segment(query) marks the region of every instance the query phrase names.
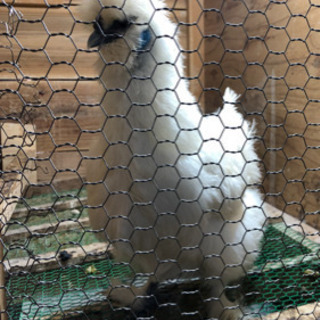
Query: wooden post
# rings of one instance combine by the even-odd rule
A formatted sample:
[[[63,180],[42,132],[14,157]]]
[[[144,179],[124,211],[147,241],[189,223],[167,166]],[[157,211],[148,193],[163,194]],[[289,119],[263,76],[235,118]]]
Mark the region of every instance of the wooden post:
[[[35,141],[31,141],[27,135],[26,131],[31,132],[33,127],[30,125],[26,125],[23,127],[18,123],[2,123],[0,128],[1,146],[4,147],[8,147],[2,149],[2,168],[3,172],[0,181],[0,192],[1,196],[0,203],[0,216],[1,220],[0,225],[0,235],[1,239],[0,244],[0,304],[1,320],[8,320],[6,294],[5,284],[6,286],[6,279],[4,263],[4,245],[2,241],[2,237],[6,228],[6,224],[11,218],[17,203],[17,199],[22,196],[24,190],[28,182],[36,183],[36,172],[34,167],[28,163],[30,158],[35,158],[36,154],[36,146]]]
[[[203,63],[205,59],[205,49],[203,40],[204,32],[204,15],[203,17],[204,0],[194,1],[196,0],[188,0],[188,6],[187,10],[188,18],[188,24],[189,24],[187,33],[188,35],[188,47],[189,55],[187,72],[189,77],[197,79],[190,81],[190,88],[193,93],[200,103],[204,110],[204,101],[203,88],[205,84],[205,78],[203,70]]]
[[[6,296],[5,287],[5,279],[4,260],[4,253],[2,239],[0,239],[0,289],[0,310],[1,320],[7,320],[7,316],[6,312],[7,306]],[[1,160],[1,170],[3,170],[3,164]],[[2,145],[2,140],[0,135],[0,145]],[[3,196],[3,194],[1,191],[1,196]],[[2,224],[0,227],[2,231]],[[2,151],[1,153],[1,158],[2,156]]]
[[[7,309],[6,291],[5,286],[5,272],[4,263],[3,256],[4,258],[3,249],[3,244],[1,240],[0,243],[0,289],[0,304],[1,320],[8,320]]]

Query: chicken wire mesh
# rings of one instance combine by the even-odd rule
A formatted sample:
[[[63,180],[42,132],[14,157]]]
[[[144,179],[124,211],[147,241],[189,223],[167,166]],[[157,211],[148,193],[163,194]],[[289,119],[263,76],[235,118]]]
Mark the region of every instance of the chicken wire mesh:
[[[0,306],[3,319],[48,319],[77,318],[81,319],[180,318],[194,319],[223,318],[228,310],[241,309],[230,317],[298,318],[304,316],[318,318],[319,280],[318,250],[319,208],[319,119],[317,86],[319,79],[319,3],[313,0],[293,1],[246,0],[228,1],[211,0],[167,1],[164,8],[156,1],[86,1],[85,13],[81,13],[79,0],[2,1],[0,6],[1,146],[1,247]],[[234,125],[219,109],[223,104],[223,94],[228,86],[241,95],[236,105],[246,120],[256,121],[256,133],[247,134],[244,119]],[[232,162],[245,163],[239,171],[226,171],[225,160],[244,151],[249,141],[254,141],[260,159],[261,183],[252,183],[246,178],[250,165],[258,160],[248,157],[232,158]],[[264,197],[259,206],[268,222],[249,227],[243,220],[245,213],[257,207],[243,200],[246,188],[259,188]],[[219,213],[225,211],[224,205],[204,207],[202,197],[209,190],[221,190],[226,203],[241,200],[236,206],[245,206],[243,216],[234,218]],[[103,189],[87,172],[88,163],[94,173],[102,167],[112,172],[131,172],[129,189],[110,178],[111,173],[103,172]],[[90,224],[88,210],[102,209],[103,214],[113,217],[104,229],[109,245],[96,236],[100,228]],[[245,244],[246,238],[256,227],[264,234],[259,243],[259,254],[249,269],[245,258],[257,252]],[[215,296],[207,287],[220,287],[230,269],[246,277],[241,284],[229,280]],[[142,88],[151,92],[151,100],[134,99],[130,83],[143,82]],[[207,142],[217,142],[219,159],[199,159]],[[159,284],[150,283],[147,291],[128,304],[120,303],[135,293],[133,287],[142,288],[154,275]],[[241,194],[229,195],[223,182],[230,178],[230,190],[239,176],[245,186]],[[131,232],[115,239],[109,234],[120,219]],[[209,166],[219,167],[217,182],[207,182],[202,169]],[[203,260],[197,265],[184,265],[181,256],[190,256],[198,249]],[[213,259],[219,270],[204,275],[207,286],[202,285],[199,273]],[[139,269],[139,256],[157,254],[151,268]],[[143,126],[132,116],[134,109],[146,121],[145,108],[153,108],[153,117]],[[168,93],[176,108],[163,111],[157,104]],[[227,141],[237,136],[245,138],[240,150],[230,148]],[[202,127],[207,120],[220,132],[218,136],[208,136]],[[114,249],[127,250],[131,246],[130,258],[114,260]],[[186,79],[196,99],[185,98],[180,86]],[[163,265],[178,266],[171,277],[161,279]],[[173,30],[157,24],[166,13],[175,24]],[[229,225],[242,226],[241,239],[231,240],[226,233],[236,232]],[[162,83],[159,74],[163,67],[177,82]],[[202,110],[215,113],[210,117],[200,118],[193,108],[200,102]],[[198,125],[191,126],[181,118],[186,107]],[[206,250],[209,237],[220,243],[220,252]],[[155,216],[148,225],[139,222],[138,211]],[[184,133],[187,142],[199,140],[197,151],[178,141]],[[91,154],[92,145],[101,139],[110,144]],[[129,289],[120,294],[120,301],[114,299],[109,287]],[[104,47],[109,45],[119,55],[110,62]],[[140,72],[149,65],[140,60],[147,55],[152,56],[151,71]],[[116,77],[121,73],[118,65],[130,76],[125,84]],[[224,253],[235,248],[233,255],[240,251],[241,259],[235,261]],[[190,183],[198,195],[189,195],[181,185]],[[205,218],[180,217],[187,211],[200,213]],[[219,217],[214,226],[209,225],[206,216],[213,213]],[[161,159],[161,147],[169,144],[176,147],[165,151],[170,155]],[[177,256],[161,256],[161,240],[165,251],[173,251]],[[169,122],[176,131],[159,132]],[[147,196],[139,199],[139,187],[142,183]],[[130,194],[130,216],[123,208]],[[116,198],[115,206],[107,207],[110,194]],[[139,233],[144,235],[140,247],[134,247]],[[184,61],[186,76],[179,65],[182,54],[186,57]],[[101,198],[95,203],[91,200],[97,193]],[[124,184],[128,184],[127,175],[123,174]],[[188,242],[180,237],[185,231]],[[137,146],[133,142],[140,139],[142,143]],[[112,159],[118,152],[124,156]],[[123,131],[112,135],[120,127]],[[115,77],[109,81],[108,73]]]

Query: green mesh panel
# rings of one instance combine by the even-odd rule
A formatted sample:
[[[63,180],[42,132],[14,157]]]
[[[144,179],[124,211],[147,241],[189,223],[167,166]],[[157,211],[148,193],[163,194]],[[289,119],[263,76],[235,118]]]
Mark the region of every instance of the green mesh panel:
[[[296,266],[290,266],[279,269],[271,269],[268,271],[251,275],[247,284],[247,303],[253,305],[252,308],[254,311],[264,314],[284,310],[294,306],[300,306],[320,300],[320,278],[317,276],[307,274],[309,270],[320,271],[319,265],[317,264],[304,263]]]
[[[109,286],[109,282],[111,278],[117,278],[124,279],[130,276],[130,268],[122,264],[114,264],[108,259],[97,262],[89,263],[79,266],[71,266],[66,268],[34,274],[19,274],[15,276],[11,276],[7,286],[8,290],[9,313],[14,320],[23,319],[47,319],[68,310],[83,306],[104,299],[104,296],[100,293]]]
[[[265,230],[260,254],[255,263],[255,267],[253,271],[248,277],[245,282],[246,299],[249,306],[249,312],[254,312],[262,314],[275,312],[287,309],[294,306],[304,305],[319,300],[320,296],[319,278],[317,272],[320,272],[319,259],[319,250],[320,246],[316,243],[309,240],[300,233],[293,230],[282,223],[270,225]]]
[[[281,261],[281,259],[290,258],[297,256],[311,253],[311,249],[310,249],[302,244],[301,241],[297,241],[294,237],[291,237],[280,231],[274,226],[270,224],[264,233],[264,237],[262,243],[261,252],[258,258],[255,263],[257,265],[262,265],[267,262],[274,261]]]

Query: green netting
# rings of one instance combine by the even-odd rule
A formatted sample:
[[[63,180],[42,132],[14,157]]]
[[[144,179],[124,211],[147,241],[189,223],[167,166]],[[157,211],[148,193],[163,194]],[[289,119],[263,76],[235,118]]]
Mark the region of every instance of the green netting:
[[[296,239],[294,232],[289,235],[277,229],[277,225],[269,225],[267,229],[264,232],[264,237],[262,243],[262,247],[261,252],[258,258],[255,263],[257,265],[263,265],[267,262],[276,261],[280,261],[286,258],[290,258],[301,255],[309,254],[311,253],[311,249],[305,246],[301,241],[301,239]]]
[[[69,310],[97,302],[106,298],[100,293],[108,287],[111,278],[115,278],[126,279],[130,277],[130,270],[129,266],[114,263],[110,260],[104,260],[97,262],[84,264],[80,266],[68,266],[67,268],[44,272],[36,274],[19,274],[11,276],[7,286],[8,292],[9,312],[12,320],[33,319],[48,319]]]
[[[247,303],[252,305],[252,310],[264,314],[284,310],[291,307],[303,305],[320,300],[320,279],[317,273],[320,271],[320,267],[318,263],[303,263],[296,266],[288,266],[278,269],[271,269],[262,273],[253,274],[249,278],[247,290],[249,295]]]
[[[269,225],[265,231],[260,255],[256,261],[254,270],[249,276],[245,283],[245,289],[247,297],[247,304],[251,305],[249,311],[264,314],[284,310],[294,306],[303,305],[320,300],[319,273],[320,269],[319,260],[319,252],[320,246],[316,243],[309,240],[304,235],[289,228],[283,223]]]

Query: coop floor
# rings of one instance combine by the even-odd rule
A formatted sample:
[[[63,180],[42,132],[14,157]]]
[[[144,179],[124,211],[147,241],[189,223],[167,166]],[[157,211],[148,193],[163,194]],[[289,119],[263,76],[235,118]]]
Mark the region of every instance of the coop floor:
[[[61,268],[44,272],[26,272],[20,271],[11,273],[7,285],[7,297],[10,319],[14,320],[59,319],[63,318],[104,320],[130,318],[130,310],[119,310],[105,299],[103,291],[108,288],[111,278],[118,278],[125,282],[133,278],[130,266],[123,264],[118,264],[108,258],[102,260],[76,264],[69,264]],[[264,233],[264,238],[261,244],[261,252],[252,271],[245,280],[244,287],[246,294],[246,313],[263,315],[284,310],[314,302],[320,300],[320,267],[318,258],[320,246],[287,227],[284,223],[269,225]],[[13,240],[8,247],[7,259],[15,259],[30,256],[31,251],[33,255],[61,251],[62,248],[67,250],[76,244],[81,247],[97,242],[96,237],[84,223],[67,232],[63,231],[55,233],[50,237],[39,236],[32,239],[20,239]],[[180,319],[180,313],[184,314],[183,319],[201,319],[202,306],[201,301],[201,292],[193,285],[181,288],[174,287],[162,289],[157,298],[161,306],[157,319]],[[87,220],[87,212],[80,207],[75,206],[61,212],[56,210],[50,211],[42,210],[43,216],[19,216],[11,222],[11,231],[20,230],[23,225],[27,229],[39,225],[43,225],[50,215],[52,224],[62,223],[66,220],[71,221]],[[76,195],[68,193],[54,196],[45,196],[41,199],[31,199],[27,206],[34,208],[53,201],[57,209],[62,201],[86,198],[85,193]],[[18,212],[24,211],[25,204],[21,204],[18,208]]]

